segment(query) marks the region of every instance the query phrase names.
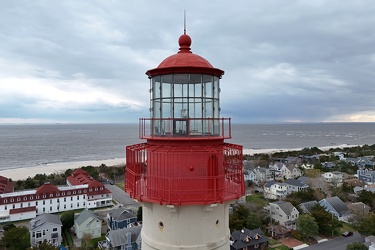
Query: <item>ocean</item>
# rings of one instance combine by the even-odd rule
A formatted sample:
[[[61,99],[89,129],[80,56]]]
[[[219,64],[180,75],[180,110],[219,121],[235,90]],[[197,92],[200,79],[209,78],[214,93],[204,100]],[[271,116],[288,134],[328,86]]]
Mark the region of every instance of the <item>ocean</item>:
[[[62,124],[30,125],[0,125],[0,170],[35,166],[65,162],[74,162],[125,158],[125,146],[145,141],[138,139],[138,124]],[[243,145],[244,149],[275,149],[336,146],[345,144],[354,145],[375,144],[375,123],[330,123],[294,124],[232,124],[232,139],[225,142]]]

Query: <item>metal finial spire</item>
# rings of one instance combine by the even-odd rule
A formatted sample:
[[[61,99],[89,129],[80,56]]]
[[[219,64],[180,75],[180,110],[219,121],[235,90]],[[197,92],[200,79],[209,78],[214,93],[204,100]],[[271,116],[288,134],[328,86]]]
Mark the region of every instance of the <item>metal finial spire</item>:
[[[186,34],[186,10],[184,10],[184,34]]]

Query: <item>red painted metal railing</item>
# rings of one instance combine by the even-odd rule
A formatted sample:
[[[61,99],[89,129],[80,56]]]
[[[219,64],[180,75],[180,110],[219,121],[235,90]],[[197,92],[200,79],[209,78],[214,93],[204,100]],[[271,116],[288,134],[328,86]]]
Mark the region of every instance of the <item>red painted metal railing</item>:
[[[140,118],[139,123],[139,137],[142,139],[152,139],[169,140],[185,138],[192,140],[200,140],[210,138],[227,139],[231,139],[231,118],[159,118]]]
[[[204,204],[221,203],[225,201],[237,199],[244,195],[244,178],[242,164],[242,146],[225,143],[221,145],[175,145],[171,146],[163,145],[152,145],[145,143],[128,146],[126,152],[127,163],[126,172],[125,187],[130,196],[140,201],[155,202],[162,204],[180,205],[183,204]]]

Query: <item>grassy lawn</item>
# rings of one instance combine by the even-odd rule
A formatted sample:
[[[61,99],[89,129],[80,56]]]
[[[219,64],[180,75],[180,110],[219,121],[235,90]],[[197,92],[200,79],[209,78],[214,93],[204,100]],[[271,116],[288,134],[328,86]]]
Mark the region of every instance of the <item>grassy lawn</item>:
[[[347,223],[343,223],[343,225],[341,229],[340,230],[340,234],[346,231],[350,231],[352,232],[356,231],[351,225]]]
[[[260,207],[264,207],[268,205],[268,201],[265,199],[264,198],[262,194],[254,194],[246,196],[246,202],[248,202],[253,203]]]
[[[124,183],[122,182],[116,182],[115,185],[121,189],[124,190]]]

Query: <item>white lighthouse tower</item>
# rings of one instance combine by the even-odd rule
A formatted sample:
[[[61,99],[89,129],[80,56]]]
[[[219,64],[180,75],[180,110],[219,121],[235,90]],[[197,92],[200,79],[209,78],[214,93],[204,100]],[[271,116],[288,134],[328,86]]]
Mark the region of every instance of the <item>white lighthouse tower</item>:
[[[143,205],[142,250],[154,249],[166,250],[185,249],[229,249],[229,204],[244,195],[244,180],[242,162],[242,146],[227,143],[223,140],[231,138],[231,119],[220,117],[220,80],[225,71],[213,67],[207,60],[190,51],[191,39],[185,32],[178,40],[180,48],[178,52],[162,61],[159,66],[146,72],[150,80],[150,118],[141,118],[139,125],[139,136],[148,142],[127,146],[126,151],[125,191],[133,198],[138,200]]]

